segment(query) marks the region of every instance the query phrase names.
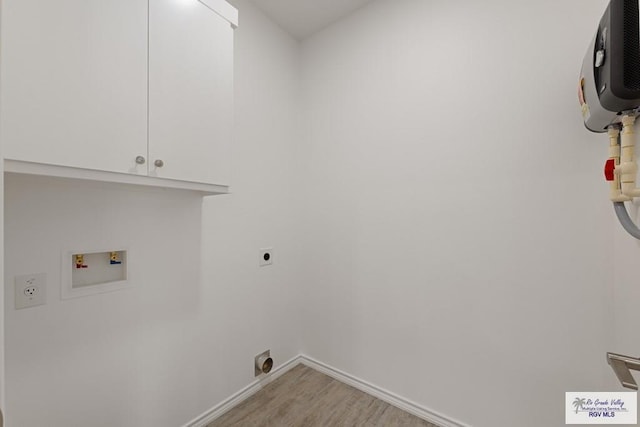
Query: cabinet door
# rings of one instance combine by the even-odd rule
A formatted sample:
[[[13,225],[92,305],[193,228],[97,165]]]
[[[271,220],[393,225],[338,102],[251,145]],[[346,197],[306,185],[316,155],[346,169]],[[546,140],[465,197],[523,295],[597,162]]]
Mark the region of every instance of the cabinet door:
[[[147,156],[147,0],[1,0],[1,7],[0,136],[4,149],[4,157],[9,159],[100,170],[147,174],[147,165],[137,166],[135,160],[138,155]]]
[[[233,122],[233,30],[229,22],[197,0],[150,0],[149,43],[149,165],[151,175],[166,178],[222,185],[229,185],[230,161],[230,146]],[[156,160],[162,160],[163,167],[154,167]]]

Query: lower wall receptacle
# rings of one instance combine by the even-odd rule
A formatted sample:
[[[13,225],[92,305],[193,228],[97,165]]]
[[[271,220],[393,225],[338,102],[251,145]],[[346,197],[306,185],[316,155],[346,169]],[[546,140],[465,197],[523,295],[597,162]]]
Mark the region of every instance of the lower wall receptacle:
[[[70,251],[63,253],[62,298],[68,298],[91,295],[98,293],[103,293],[128,287],[128,249],[114,249],[105,251]]]
[[[266,351],[256,356],[254,362],[254,372],[256,377],[262,374],[268,374],[272,370],[273,366],[273,360],[270,355],[270,350],[266,350]]]
[[[35,274],[16,276],[14,285],[15,287],[15,309],[21,309],[46,304],[46,274],[41,273],[39,274]]]

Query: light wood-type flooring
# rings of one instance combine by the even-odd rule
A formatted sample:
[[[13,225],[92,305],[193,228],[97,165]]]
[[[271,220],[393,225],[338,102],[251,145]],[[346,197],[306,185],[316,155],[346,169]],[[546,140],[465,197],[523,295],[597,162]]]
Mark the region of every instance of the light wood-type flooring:
[[[260,426],[279,427],[329,427],[333,426],[348,427],[382,426],[387,427],[438,427],[432,424],[405,412],[378,399],[303,365],[298,365],[266,386],[248,399],[206,427],[256,427]]]

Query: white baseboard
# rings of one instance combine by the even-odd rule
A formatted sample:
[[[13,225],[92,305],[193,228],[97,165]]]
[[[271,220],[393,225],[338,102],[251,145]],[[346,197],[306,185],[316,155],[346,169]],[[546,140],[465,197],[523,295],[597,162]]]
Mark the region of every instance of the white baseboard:
[[[337,380],[353,387],[409,413],[436,425],[443,427],[472,427],[468,425],[445,416],[439,413],[372,384],[313,359],[305,355],[299,355],[300,362],[305,365]]]
[[[284,374],[299,364],[303,364],[335,379],[375,397],[411,414],[441,427],[471,427],[471,426],[445,416],[441,414],[358,378],[304,355],[298,355],[277,368],[264,378],[253,382],[246,387],[183,426],[184,427],[204,427],[209,423],[215,420],[247,399],[271,382]]]
[[[263,388],[265,386],[301,363],[301,356],[296,356],[273,370],[270,374],[253,382],[238,392],[186,424],[182,427],[204,427],[241,403]]]

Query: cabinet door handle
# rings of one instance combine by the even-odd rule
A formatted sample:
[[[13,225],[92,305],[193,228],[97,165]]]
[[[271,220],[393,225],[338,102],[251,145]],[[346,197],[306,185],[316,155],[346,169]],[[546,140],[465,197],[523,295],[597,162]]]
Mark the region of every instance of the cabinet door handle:
[[[154,164],[156,167],[160,168],[164,166],[164,162],[161,160],[159,159],[155,161]]]
[[[145,157],[141,156],[137,156],[135,160],[137,164],[141,164],[139,165],[145,164],[146,160]]]

